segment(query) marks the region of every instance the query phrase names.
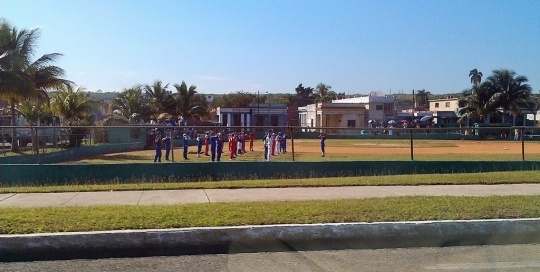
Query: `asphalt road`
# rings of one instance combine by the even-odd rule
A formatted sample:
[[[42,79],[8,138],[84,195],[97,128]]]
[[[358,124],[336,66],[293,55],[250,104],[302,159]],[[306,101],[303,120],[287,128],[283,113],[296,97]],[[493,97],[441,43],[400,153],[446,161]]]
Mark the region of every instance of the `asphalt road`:
[[[207,255],[113,259],[55,261],[18,263],[0,263],[0,271],[16,271],[20,272],[31,271],[164,271],[195,271],[199,272],[210,271],[347,271],[540,271],[540,244],[527,245],[479,246],[432,248],[402,248],[394,249],[288,252]]]

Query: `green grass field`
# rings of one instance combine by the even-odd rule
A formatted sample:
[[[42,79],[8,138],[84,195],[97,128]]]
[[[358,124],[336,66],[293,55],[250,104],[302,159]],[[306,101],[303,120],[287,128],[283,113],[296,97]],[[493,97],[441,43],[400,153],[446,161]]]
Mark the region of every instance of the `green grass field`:
[[[0,234],[11,234],[111,230],[225,226],[302,223],[378,222],[468,219],[525,218],[540,218],[540,197],[536,196],[449,197],[437,197],[415,196],[413,197],[397,197],[362,199],[280,202],[220,203],[179,205],[131,206],[100,206],[88,207],[4,208],[0,209]]]

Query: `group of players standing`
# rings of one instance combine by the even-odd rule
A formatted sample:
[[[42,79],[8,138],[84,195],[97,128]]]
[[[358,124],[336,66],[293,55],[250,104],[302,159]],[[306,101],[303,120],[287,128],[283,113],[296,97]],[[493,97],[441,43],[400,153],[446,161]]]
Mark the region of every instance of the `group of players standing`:
[[[212,161],[221,161],[221,156],[223,152],[223,146],[224,138],[222,133],[216,133],[213,131],[207,133],[203,136],[197,136],[197,158],[200,158],[200,154],[204,154],[206,156],[211,156]],[[231,160],[237,157],[238,155],[246,153],[246,147],[249,142],[249,151],[254,151],[253,146],[254,137],[253,132],[232,132],[227,135],[228,148],[229,152],[229,159]],[[204,152],[201,151],[204,145]]]
[[[221,161],[225,141],[223,133],[211,131],[204,134],[197,135],[197,149],[196,153],[198,159],[202,155],[211,157],[211,161]],[[229,160],[232,160],[243,154],[247,153],[247,151],[254,151],[254,132],[232,132],[227,134],[227,139],[229,155]],[[270,161],[271,156],[287,153],[286,145],[287,139],[287,134],[280,132],[275,133],[271,130],[267,130],[263,138],[264,160]],[[154,162],[161,162],[162,150],[165,150],[165,157],[168,161],[171,149],[171,142],[170,131],[167,131],[163,137],[159,129],[154,129],[151,134],[154,139],[154,143],[155,153]],[[183,156],[184,160],[188,160],[189,137],[183,133],[181,140],[181,145],[183,149]]]
[[[276,133],[271,131],[266,132],[264,137],[263,139],[264,153],[264,157],[265,161],[270,161],[271,156],[275,156],[277,154],[284,153],[288,152],[286,150],[286,143],[287,135],[280,132]]]

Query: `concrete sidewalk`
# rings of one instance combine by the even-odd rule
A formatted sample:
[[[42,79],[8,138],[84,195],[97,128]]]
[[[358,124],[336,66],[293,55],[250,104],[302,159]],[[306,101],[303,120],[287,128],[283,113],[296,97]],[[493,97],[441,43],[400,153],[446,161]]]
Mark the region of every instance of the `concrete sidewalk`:
[[[76,206],[109,205],[140,205],[230,202],[277,201],[300,200],[333,199],[352,199],[378,197],[417,195],[444,196],[479,196],[502,195],[540,195],[540,184],[509,184],[505,185],[440,185],[418,186],[358,186],[334,187],[274,188],[230,189],[200,189],[176,190],[126,191],[46,193],[0,194],[0,207]]]

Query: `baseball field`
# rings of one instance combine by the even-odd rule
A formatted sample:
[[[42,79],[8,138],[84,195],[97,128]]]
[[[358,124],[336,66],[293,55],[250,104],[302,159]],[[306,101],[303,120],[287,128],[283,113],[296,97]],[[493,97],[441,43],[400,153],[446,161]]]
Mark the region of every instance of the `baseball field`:
[[[505,161],[540,160],[540,141],[525,141],[522,145],[522,141],[496,140],[442,140],[428,139],[414,140],[411,147],[411,141],[406,139],[327,139],[325,147],[325,157],[321,157],[320,142],[316,139],[295,139],[293,148],[291,141],[287,142],[287,152],[274,155],[270,160],[285,161],[313,161],[330,160],[334,161],[369,160],[427,160],[437,161],[454,160],[465,161],[469,160],[478,161]],[[85,163],[102,163],[147,162],[152,161],[156,152],[152,149],[127,152],[107,154],[85,159],[78,161]],[[254,146],[254,151],[249,151],[230,160],[228,147],[225,143],[221,161],[260,161],[264,160],[262,143],[255,141]],[[188,160],[182,159],[182,147],[173,147],[173,153],[170,157],[170,161],[181,162],[209,162],[210,158],[202,153],[198,159],[195,146],[189,146],[188,151]],[[164,150],[162,161],[166,162],[164,155]]]

